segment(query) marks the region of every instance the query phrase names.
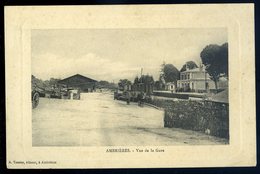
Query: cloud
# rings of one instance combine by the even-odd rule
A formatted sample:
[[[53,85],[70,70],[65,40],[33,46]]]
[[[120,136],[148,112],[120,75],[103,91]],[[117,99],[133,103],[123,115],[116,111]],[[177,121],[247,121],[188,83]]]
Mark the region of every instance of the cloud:
[[[122,78],[134,79],[135,75],[140,75],[141,68],[143,68],[143,74],[150,74],[157,80],[159,77],[160,65],[164,62],[173,64],[179,69],[188,61],[192,60],[199,64],[200,60],[200,53],[205,46],[212,43],[217,44],[221,44],[227,41],[227,32],[225,28],[201,29],[121,29],[75,30],[71,29],[67,30],[34,30],[32,33],[32,71],[35,76],[46,80],[51,77],[64,78],[78,73],[89,77],[98,80],[116,81]]]
[[[78,58],[61,57],[55,54],[45,53],[47,54],[42,54],[36,57],[36,56],[32,57],[32,74],[41,79],[46,80],[52,77],[57,78],[65,78],[71,75],[77,74],[81,74],[97,80],[109,80],[107,81],[113,80],[117,81],[121,78],[133,78],[140,71],[138,67],[118,61],[113,61],[109,59],[103,58],[93,53],[89,53]]]

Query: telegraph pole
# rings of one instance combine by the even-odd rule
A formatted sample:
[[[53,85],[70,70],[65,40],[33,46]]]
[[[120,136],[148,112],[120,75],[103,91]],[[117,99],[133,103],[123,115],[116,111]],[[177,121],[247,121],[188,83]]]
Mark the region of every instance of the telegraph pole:
[[[143,68],[141,68],[141,78],[140,76],[141,80],[141,92],[143,89],[142,90],[143,86],[142,78]]]
[[[205,73],[205,92],[207,92],[207,78],[206,65],[205,67],[205,71],[204,69]]]

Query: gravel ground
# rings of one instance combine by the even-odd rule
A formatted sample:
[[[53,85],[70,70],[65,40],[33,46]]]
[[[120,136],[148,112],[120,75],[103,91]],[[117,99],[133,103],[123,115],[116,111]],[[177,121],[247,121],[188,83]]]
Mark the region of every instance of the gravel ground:
[[[144,145],[154,146],[165,145],[203,145],[226,144],[227,140],[192,131],[173,128],[163,128],[163,111],[148,106],[140,107],[135,103],[126,104],[126,102],[114,100],[112,94],[106,93],[87,93],[81,95],[81,100],[66,100],[56,99],[40,98],[40,103],[36,109],[33,109],[32,120],[32,140],[33,146],[118,146],[123,145],[127,146]]]

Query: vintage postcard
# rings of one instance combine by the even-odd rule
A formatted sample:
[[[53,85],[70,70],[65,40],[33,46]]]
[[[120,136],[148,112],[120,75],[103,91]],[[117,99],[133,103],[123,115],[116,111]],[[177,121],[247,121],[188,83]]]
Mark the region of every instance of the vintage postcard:
[[[235,4],[185,5],[148,5],[90,6],[37,6],[5,7],[5,42],[6,84],[7,164],[9,168],[145,168],[243,166],[256,166],[256,126],[255,93],[254,16],[254,4]]]

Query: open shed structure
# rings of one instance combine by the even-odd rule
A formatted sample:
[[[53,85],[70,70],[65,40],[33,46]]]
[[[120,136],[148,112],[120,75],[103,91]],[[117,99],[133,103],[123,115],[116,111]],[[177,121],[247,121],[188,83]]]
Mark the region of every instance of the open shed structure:
[[[95,91],[96,87],[96,85],[97,81],[93,79],[89,78],[79,74],[75,74],[77,75],[74,75],[59,81],[58,82],[59,85],[66,85],[67,88],[76,89],[78,89],[83,92],[91,92]]]

